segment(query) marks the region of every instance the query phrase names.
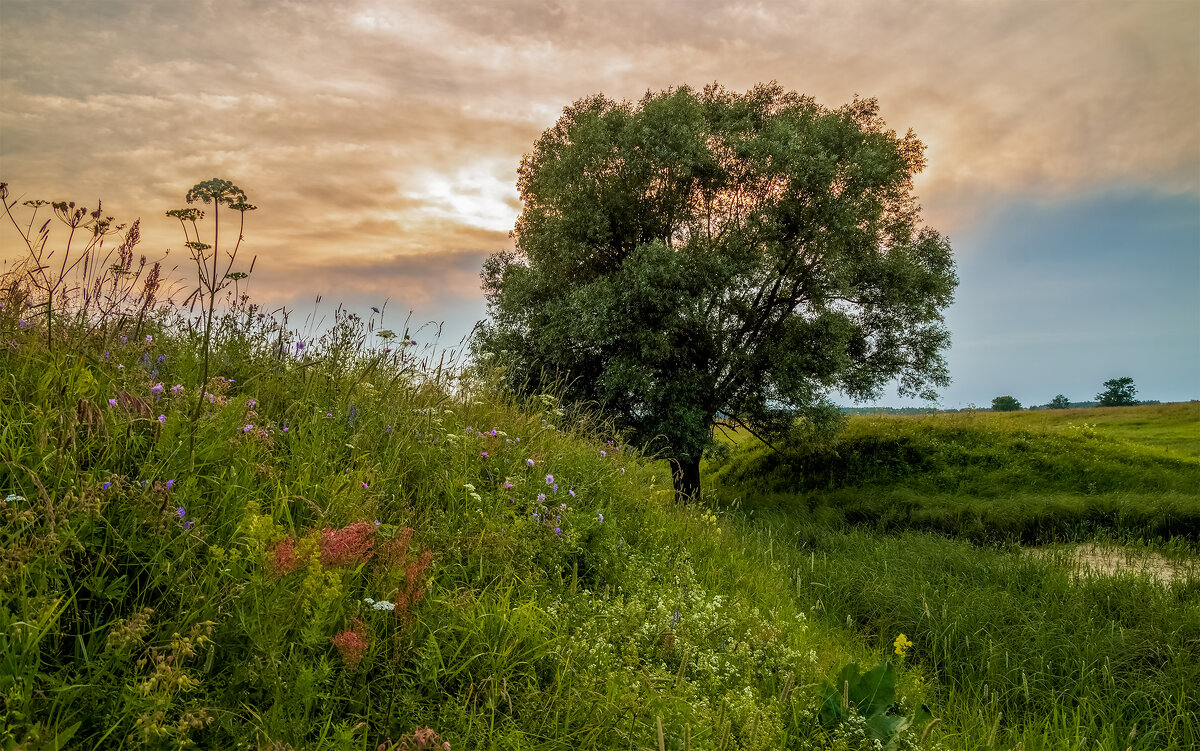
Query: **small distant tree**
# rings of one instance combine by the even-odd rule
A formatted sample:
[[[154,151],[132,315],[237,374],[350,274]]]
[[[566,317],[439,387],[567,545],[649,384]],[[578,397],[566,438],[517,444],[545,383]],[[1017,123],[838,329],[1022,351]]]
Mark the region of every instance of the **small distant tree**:
[[[1009,395],[995,397],[992,402],[992,411],[1014,411],[1021,410],[1022,406],[1017,399]]]
[[[1131,406],[1139,403],[1135,398],[1136,388],[1131,377],[1116,378],[1103,382],[1104,390],[1096,396],[1100,407],[1115,406]]]
[[[1065,409],[1070,407],[1070,403],[1068,398],[1064,395],[1060,394],[1057,395],[1049,402],[1048,407],[1054,409]]]

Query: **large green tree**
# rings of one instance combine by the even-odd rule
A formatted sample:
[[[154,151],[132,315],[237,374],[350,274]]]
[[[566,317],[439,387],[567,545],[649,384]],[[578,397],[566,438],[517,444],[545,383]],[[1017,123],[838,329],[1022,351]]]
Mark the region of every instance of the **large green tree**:
[[[673,461],[676,491],[691,498],[699,491],[699,462],[719,418],[746,427],[769,441],[805,418],[815,422],[836,412],[828,397],[834,389],[859,400],[878,396],[887,383],[897,381],[901,393],[929,395],[928,389],[949,382],[942,352],[950,340],[942,316],[957,283],[950,245],[938,232],[922,226],[912,180],[924,166],[923,145],[911,132],[899,137],[881,121],[875,99],[858,100],[834,110],[771,83],[737,94],[713,84],[700,91],[685,87],[649,94],[636,104],[594,95],[573,103],[521,161],[518,185],[524,207],[515,227],[516,250],[489,257],[482,274],[491,317],[476,331],[475,350],[497,356],[511,385],[532,393],[564,382],[568,400],[598,404],[632,436]]]

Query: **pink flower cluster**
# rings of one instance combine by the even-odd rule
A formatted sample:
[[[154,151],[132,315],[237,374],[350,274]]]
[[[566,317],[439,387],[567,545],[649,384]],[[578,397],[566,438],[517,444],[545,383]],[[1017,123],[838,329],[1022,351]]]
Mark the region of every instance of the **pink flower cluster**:
[[[321,532],[319,546],[322,565],[332,568],[369,561],[373,553],[375,526],[363,520],[338,530],[327,527]]]
[[[345,663],[352,669],[357,667],[361,661],[365,652],[369,645],[369,641],[365,626],[361,620],[355,619],[350,629],[336,635],[331,640]]]

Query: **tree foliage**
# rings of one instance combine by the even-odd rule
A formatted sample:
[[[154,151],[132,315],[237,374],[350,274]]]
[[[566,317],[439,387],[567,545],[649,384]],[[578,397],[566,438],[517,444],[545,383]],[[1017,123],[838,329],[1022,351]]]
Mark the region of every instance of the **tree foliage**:
[[[1017,411],[1022,409],[1021,403],[1014,397],[1010,395],[996,396],[992,401],[992,405],[991,409],[994,411]]]
[[[1070,401],[1064,394],[1058,394],[1049,402],[1048,407],[1054,409],[1065,409],[1070,407]]]
[[[689,496],[698,490],[700,456],[711,443],[717,415],[770,439],[785,433],[801,417],[808,426],[837,422],[838,413],[827,397],[835,389],[858,399],[874,398],[895,378],[902,394],[931,396],[930,388],[949,383],[942,353],[950,338],[941,318],[957,283],[950,245],[938,232],[922,226],[911,180],[925,165],[921,141],[885,128],[874,99],[857,100],[833,110],[772,83],[738,94],[714,85],[649,93],[636,105],[596,95],[574,102],[521,161],[518,185],[524,206],[514,231],[516,250],[489,257],[482,273],[491,318],[476,331],[475,348],[498,358],[512,387],[535,393],[565,379],[567,399],[601,405],[635,439],[663,452],[676,463],[676,488]]]
[[[1116,406],[1131,406],[1139,403],[1135,398],[1136,388],[1131,377],[1121,377],[1103,382],[1104,390],[1095,397],[1101,407]]]

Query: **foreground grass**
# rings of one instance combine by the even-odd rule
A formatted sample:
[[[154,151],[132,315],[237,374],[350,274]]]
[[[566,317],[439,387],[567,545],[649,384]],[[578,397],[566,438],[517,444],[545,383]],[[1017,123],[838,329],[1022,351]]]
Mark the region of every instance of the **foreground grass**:
[[[890,649],[859,643],[845,626],[820,621],[783,560],[739,516],[674,505],[668,479],[616,439],[605,423],[561,409],[552,395],[518,403],[477,380],[459,377],[408,344],[389,350],[367,344],[369,323],[344,315],[324,338],[303,344],[252,308],[228,313],[216,335],[208,384],[200,384],[199,334],[161,320],[134,331],[112,326],[48,348],[51,336],[9,299],[0,316],[0,630],[0,740],[6,748],[174,748],[351,749],[452,747],[458,749],[697,748],[729,749],[872,748],[874,742],[862,721],[820,722],[821,686],[850,660],[872,664]],[[901,670],[893,714],[930,704],[920,666]],[[900,748],[916,747],[921,724],[893,741]]]
[[[1189,438],[1194,404],[1061,412],[1108,412],[1110,430],[1047,413],[855,417],[837,440],[825,445],[786,446],[778,454],[747,440],[736,441],[731,456],[710,465],[724,503],[743,508],[787,555],[801,597],[818,603],[816,621],[851,626],[865,645],[883,648],[890,633],[903,632],[915,642],[910,657],[922,666],[945,717],[956,727],[946,741],[962,747],[1033,748],[1182,749],[1200,746],[1200,555],[1200,461],[1155,444],[1166,434]],[[1069,546],[1059,545],[1032,556],[1021,545],[1094,542],[1120,547],[1121,554],[1171,562],[1171,578],[1133,566],[1107,577],[1078,571]],[[1147,428],[1149,439],[1141,442],[1138,426]]]

